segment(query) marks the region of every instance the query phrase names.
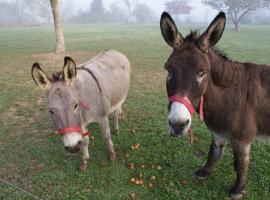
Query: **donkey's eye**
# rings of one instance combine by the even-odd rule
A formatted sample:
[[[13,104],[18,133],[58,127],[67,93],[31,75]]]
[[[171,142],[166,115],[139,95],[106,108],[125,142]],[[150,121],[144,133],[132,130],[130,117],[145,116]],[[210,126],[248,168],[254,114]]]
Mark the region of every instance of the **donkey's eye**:
[[[76,110],[78,108],[79,104],[78,103],[74,105],[74,110]]]
[[[52,115],[50,116],[55,116],[55,113],[53,111],[49,110],[49,113]]]
[[[167,80],[171,79],[172,75],[172,70],[170,69],[168,69],[168,73]]]
[[[197,74],[198,78],[203,78],[206,73],[207,72],[200,72]]]
[[[197,80],[199,84],[201,83],[204,78],[206,74],[206,72],[202,71],[203,72],[199,72],[197,75]]]

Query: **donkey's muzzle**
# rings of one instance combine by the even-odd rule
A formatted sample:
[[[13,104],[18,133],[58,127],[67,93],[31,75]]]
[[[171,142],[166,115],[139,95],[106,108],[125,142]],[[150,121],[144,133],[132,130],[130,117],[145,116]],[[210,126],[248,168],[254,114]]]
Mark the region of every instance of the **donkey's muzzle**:
[[[184,134],[184,130],[185,131],[187,126],[189,126],[189,124],[190,120],[187,120],[183,122],[173,123],[169,120],[168,124],[169,122],[170,132],[171,136],[176,137],[180,137]]]
[[[77,145],[70,147],[66,146],[64,147],[66,151],[68,151],[70,153],[78,153],[80,151],[81,147],[81,142],[80,140],[77,144]]]

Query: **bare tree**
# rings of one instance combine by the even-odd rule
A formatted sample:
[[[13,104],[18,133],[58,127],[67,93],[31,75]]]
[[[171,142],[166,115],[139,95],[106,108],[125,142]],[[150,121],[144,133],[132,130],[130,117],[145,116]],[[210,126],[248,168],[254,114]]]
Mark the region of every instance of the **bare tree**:
[[[56,53],[61,53],[65,52],[65,45],[63,32],[61,22],[61,17],[60,10],[58,2],[58,0],[50,0],[51,4],[52,11],[54,22],[55,31],[56,37],[56,44],[55,49]]]
[[[140,23],[150,22],[155,20],[155,15],[153,11],[146,5],[148,4],[142,3],[138,3],[135,7],[133,13],[134,16],[137,22]]]
[[[165,10],[169,12],[171,14],[180,17],[178,16],[183,15],[190,14],[190,13],[193,8],[188,4],[190,4],[190,0],[173,0],[165,2]]]
[[[259,8],[268,7],[270,4],[270,0],[203,0],[202,2],[207,5],[208,5],[214,9],[227,12],[230,16],[233,23],[235,27],[235,31],[240,31],[240,23],[244,16],[245,16],[252,11],[253,11]]]
[[[124,3],[128,9],[128,15],[129,19],[128,20],[130,24],[132,21],[132,8],[134,5],[135,3],[136,5],[137,0],[123,0]]]

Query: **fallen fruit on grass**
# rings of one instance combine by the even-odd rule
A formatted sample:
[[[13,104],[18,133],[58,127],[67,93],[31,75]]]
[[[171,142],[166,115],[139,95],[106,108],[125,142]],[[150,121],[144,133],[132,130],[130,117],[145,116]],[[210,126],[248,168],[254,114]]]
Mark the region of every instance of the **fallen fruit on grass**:
[[[139,148],[140,146],[140,144],[138,143],[134,144],[132,144],[131,147],[132,150],[135,150]]]
[[[145,167],[145,165],[142,164],[141,167],[143,170]]]
[[[90,136],[91,141],[92,140],[95,140],[95,137],[94,136]]]
[[[149,183],[148,187],[151,188],[153,187],[153,183]]]
[[[158,170],[161,170],[162,168],[159,164],[157,167]]]
[[[130,180],[133,184],[135,182],[135,178],[131,178]]]
[[[151,176],[151,180],[153,181],[157,179],[156,178],[155,176]]]
[[[135,192],[131,192],[130,194],[129,192],[130,197],[135,198],[136,194]]]
[[[134,170],[136,168],[134,163],[130,163],[129,166],[131,170]]]
[[[139,185],[140,184],[140,180],[138,179],[136,179],[135,182],[136,185]]]

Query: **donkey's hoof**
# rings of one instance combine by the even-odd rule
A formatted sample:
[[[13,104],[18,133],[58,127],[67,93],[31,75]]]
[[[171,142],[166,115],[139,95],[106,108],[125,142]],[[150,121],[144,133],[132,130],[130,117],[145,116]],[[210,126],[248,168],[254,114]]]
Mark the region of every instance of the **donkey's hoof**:
[[[116,154],[114,153],[109,153],[109,158],[111,161],[115,161],[116,159]]]
[[[115,135],[117,135],[118,137],[119,133],[119,129],[115,129],[114,131]]]
[[[199,180],[206,180],[210,174],[209,172],[203,169],[198,170],[195,174],[196,178]]]
[[[87,170],[88,166],[88,160],[83,160],[79,166],[79,170],[83,172]]]
[[[239,200],[243,198],[244,194],[245,194],[247,193],[243,190],[240,190],[234,187],[230,190],[230,196],[232,199],[233,200]]]

